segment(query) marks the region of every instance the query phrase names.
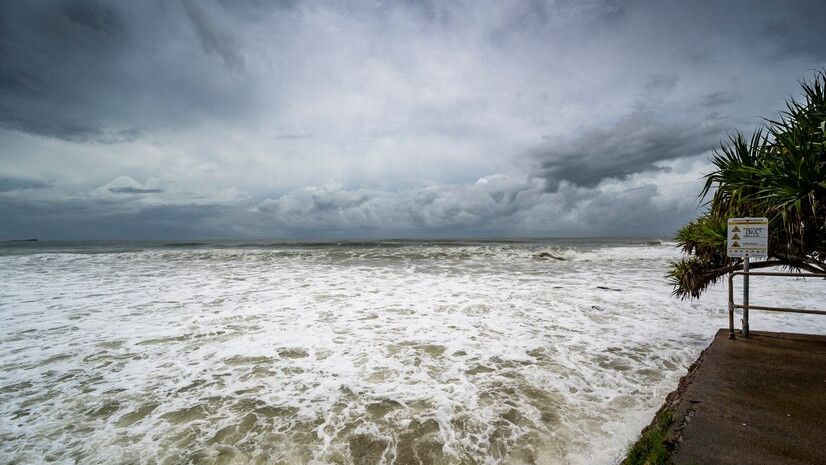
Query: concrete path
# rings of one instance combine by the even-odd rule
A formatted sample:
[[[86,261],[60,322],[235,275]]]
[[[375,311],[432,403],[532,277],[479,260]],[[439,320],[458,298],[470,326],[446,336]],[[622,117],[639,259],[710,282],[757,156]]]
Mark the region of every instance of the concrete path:
[[[670,399],[674,404],[673,432],[677,438],[672,456],[673,462],[678,465],[734,464],[740,465],[753,464],[826,464],[826,337],[778,333],[752,332],[750,338],[728,339],[728,330],[720,330],[712,343]]]

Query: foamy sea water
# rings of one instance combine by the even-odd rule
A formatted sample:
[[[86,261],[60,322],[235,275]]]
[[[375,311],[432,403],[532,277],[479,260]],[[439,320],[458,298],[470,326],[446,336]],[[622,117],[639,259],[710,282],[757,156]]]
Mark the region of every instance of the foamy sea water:
[[[349,244],[35,244],[0,247],[0,463],[131,464],[613,464],[716,332],[727,323],[724,285],[718,285],[697,302],[674,299],[664,278],[668,261],[680,255],[672,244],[640,241],[536,241],[528,242],[396,242]],[[753,278],[752,303],[816,308],[826,301],[824,282]],[[826,317],[753,312],[752,330],[826,333]],[[543,251],[562,259],[542,258]]]

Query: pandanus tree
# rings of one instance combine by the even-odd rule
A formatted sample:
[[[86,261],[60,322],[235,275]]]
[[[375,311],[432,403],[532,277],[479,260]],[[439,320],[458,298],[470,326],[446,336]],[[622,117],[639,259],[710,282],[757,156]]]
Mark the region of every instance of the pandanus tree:
[[[711,157],[713,169],[706,177],[700,196],[701,201],[707,199],[705,213],[678,230],[676,239],[686,257],[671,263],[668,275],[676,296],[698,298],[706,288],[730,272],[742,269],[742,259],[726,257],[727,220],[731,217],[767,217],[769,221],[769,257],[764,261],[752,263],[751,268],[777,266],[820,273],[826,272],[826,145],[826,72],[816,72],[812,80],[802,82],[802,98],[787,100],[786,107],[776,119],[768,119],[750,138],[735,132]]]

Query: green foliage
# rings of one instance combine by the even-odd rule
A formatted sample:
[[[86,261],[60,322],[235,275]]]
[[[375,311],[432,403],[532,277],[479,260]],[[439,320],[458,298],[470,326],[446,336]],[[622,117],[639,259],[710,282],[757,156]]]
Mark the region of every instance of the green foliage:
[[[826,153],[826,73],[816,72],[812,81],[801,82],[803,100],[789,100],[777,120],[769,120],[748,139],[737,132],[715,152],[711,160],[714,169],[707,177],[699,198],[711,196],[706,214],[679,229],[676,239],[688,257],[672,263],[667,276],[679,297],[697,297],[710,285],[727,273],[741,267],[741,259],[729,259],[726,255],[726,222],[729,217],[764,216],[769,217],[769,260],[756,266],[782,265],[790,268],[821,272],[826,270]]]
[[[703,257],[712,256],[722,247],[726,247],[727,222],[721,218],[711,216],[706,214],[690,222],[678,230],[676,238],[685,253],[698,255]]]
[[[622,465],[664,465],[668,463],[669,451],[667,444],[667,432],[669,427],[673,421],[672,413],[668,410],[664,410],[657,415],[654,425],[643,432],[635,443],[631,444],[627,449],[626,458],[622,461]]]

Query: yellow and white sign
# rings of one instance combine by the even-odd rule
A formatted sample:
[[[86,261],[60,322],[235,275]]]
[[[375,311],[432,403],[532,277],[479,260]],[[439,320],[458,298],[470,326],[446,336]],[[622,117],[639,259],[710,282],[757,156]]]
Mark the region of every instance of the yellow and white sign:
[[[748,256],[751,258],[766,257],[768,254],[768,219],[764,217],[756,217],[752,218],[728,218],[728,228],[727,255],[730,257],[743,257]]]

